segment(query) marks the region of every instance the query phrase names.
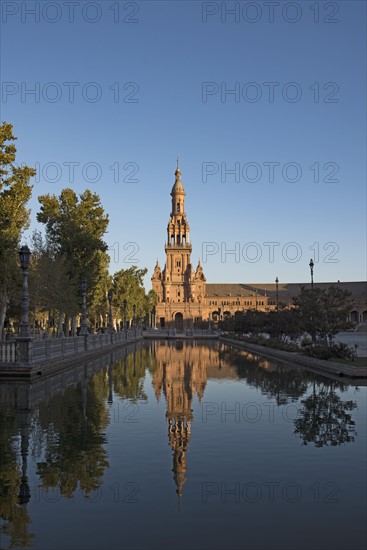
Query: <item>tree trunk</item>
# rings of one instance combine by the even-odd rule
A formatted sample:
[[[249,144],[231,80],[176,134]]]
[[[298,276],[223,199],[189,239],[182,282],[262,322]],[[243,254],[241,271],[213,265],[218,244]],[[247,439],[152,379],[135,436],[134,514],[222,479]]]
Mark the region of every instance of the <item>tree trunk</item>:
[[[60,312],[59,317],[58,323],[57,336],[60,337],[63,335],[63,323],[65,316],[64,312]]]
[[[5,289],[0,292],[0,339],[2,339],[2,337],[4,326],[7,308],[9,303],[9,298],[7,293]]]
[[[71,334],[73,337],[77,335],[77,316],[75,315],[72,316],[71,325]]]
[[[70,325],[70,315],[66,314],[65,317],[65,326],[64,335],[67,337],[69,337]]]

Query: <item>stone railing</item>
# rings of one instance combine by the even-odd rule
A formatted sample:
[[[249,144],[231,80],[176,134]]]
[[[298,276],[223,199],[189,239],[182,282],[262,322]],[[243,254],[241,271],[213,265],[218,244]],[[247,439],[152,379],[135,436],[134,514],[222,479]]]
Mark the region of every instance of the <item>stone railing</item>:
[[[13,341],[0,341],[0,363],[15,363],[16,359],[16,342],[15,340]]]
[[[135,329],[120,332],[93,334],[82,336],[54,338],[45,338],[34,342],[32,338],[29,339],[15,338],[9,341],[0,341],[0,364],[14,364],[19,363],[40,364],[48,361],[61,359],[65,357],[75,356],[82,353],[104,348],[131,340],[141,336],[141,329]],[[27,354],[23,353],[25,345],[27,348]]]
[[[215,338],[219,337],[219,331],[212,330],[206,329],[184,329],[183,331],[179,331],[174,328],[167,329],[163,328],[157,329],[148,329],[143,332],[143,336],[150,338],[151,337],[158,338],[184,338],[197,338],[195,339],[204,338]]]

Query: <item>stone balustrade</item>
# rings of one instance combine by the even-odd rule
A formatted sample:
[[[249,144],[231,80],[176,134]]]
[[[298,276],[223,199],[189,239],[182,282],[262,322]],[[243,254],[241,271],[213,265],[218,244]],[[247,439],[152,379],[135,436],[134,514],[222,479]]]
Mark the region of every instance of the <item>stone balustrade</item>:
[[[0,341],[0,364],[5,365],[21,363],[28,363],[31,365],[43,363],[77,355],[82,353],[109,347],[115,345],[141,337],[141,329],[109,333],[90,334],[83,336],[52,338],[48,337],[41,340],[35,341],[32,339],[15,338],[8,341]],[[29,354],[23,353],[26,346]]]

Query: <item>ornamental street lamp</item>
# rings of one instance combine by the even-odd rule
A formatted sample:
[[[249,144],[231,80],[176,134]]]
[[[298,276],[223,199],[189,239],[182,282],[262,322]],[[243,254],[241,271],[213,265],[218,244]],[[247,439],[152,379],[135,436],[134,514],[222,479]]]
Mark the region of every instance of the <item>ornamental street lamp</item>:
[[[277,313],[279,310],[279,290],[278,286],[279,284],[279,280],[277,276],[275,280],[276,286],[276,307]]]
[[[28,268],[31,256],[31,252],[27,245],[23,245],[19,251],[19,255],[20,263],[22,271],[23,282],[22,287],[21,310],[21,314],[20,335],[23,338],[30,338],[29,325],[29,301],[28,278]]]
[[[143,323],[142,310],[140,307],[139,317],[140,315],[140,329],[142,332]]]
[[[88,282],[86,279],[82,279],[80,283],[82,292],[82,305],[81,326],[81,335],[85,337],[88,333],[87,318],[87,314],[86,295],[88,286]]]
[[[313,273],[314,263],[312,257],[309,264],[311,276],[311,290],[313,293],[314,288],[313,279]],[[314,330],[312,330],[312,341],[315,342],[316,338]],[[312,329],[314,328],[313,325],[314,324],[312,312],[311,313],[311,317]]]
[[[311,259],[309,264],[311,275],[311,288],[313,291],[313,272],[314,264],[313,259]]]
[[[28,270],[31,254],[28,246],[24,245],[19,251],[19,258],[22,271],[22,275],[23,281],[22,286],[21,309],[21,321],[19,329],[19,335],[17,339],[16,352],[16,363],[23,363],[29,365],[33,364],[33,344],[29,329],[29,301],[28,278]]]
[[[113,333],[113,324],[112,305],[113,293],[113,289],[109,289],[108,292],[109,311],[109,317],[108,332]]]
[[[136,304],[133,304],[133,323],[135,334],[136,337]]]

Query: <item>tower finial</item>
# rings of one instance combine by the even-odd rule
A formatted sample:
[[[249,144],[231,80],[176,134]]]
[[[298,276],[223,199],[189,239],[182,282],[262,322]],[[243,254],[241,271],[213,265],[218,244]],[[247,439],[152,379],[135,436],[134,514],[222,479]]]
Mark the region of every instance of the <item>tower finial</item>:
[[[176,172],[175,170],[176,181],[180,180],[181,172],[180,168],[179,167],[179,158],[177,155],[176,164],[177,162]]]

